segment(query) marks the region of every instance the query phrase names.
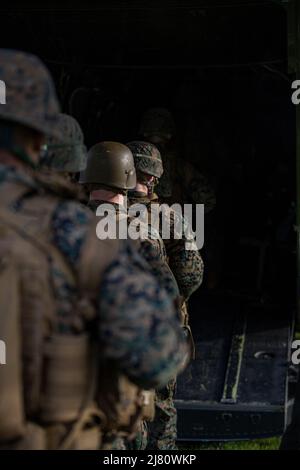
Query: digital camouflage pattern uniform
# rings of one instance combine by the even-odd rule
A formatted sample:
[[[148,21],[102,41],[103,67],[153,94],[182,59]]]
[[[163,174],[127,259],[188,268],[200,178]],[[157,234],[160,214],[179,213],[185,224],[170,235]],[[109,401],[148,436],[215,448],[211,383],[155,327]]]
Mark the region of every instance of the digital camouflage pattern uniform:
[[[194,240],[191,230],[187,231],[185,230],[187,222],[183,218],[179,220],[184,226],[183,234],[186,234],[180,239],[175,239],[177,213],[176,213],[169,207],[170,225],[170,240],[164,240],[169,265],[176,279],[182,299],[182,302],[187,301],[190,296],[201,284],[203,275],[203,263]],[[176,449],[176,438],[177,434],[176,425],[177,416],[173,401],[176,380],[173,378],[166,387],[157,390],[156,395],[156,409],[155,420],[149,426],[148,449],[158,449],[163,450]],[[162,174],[163,170],[162,162],[160,154],[158,150],[153,144],[141,141],[135,141],[127,144],[133,154],[138,177],[138,181],[148,185],[148,194],[135,191],[129,192],[130,203],[134,204],[138,203],[146,205],[150,214],[151,208],[153,203],[158,203],[158,199],[153,192],[153,184],[158,181]],[[187,313],[185,307],[184,311],[183,326],[190,336]],[[149,184],[145,175],[154,176],[156,180]],[[186,249],[187,241],[190,245],[191,250]]]
[[[158,241],[153,235],[153,228],[152,231],[148,225],[142,228],[145,237],[138,246],[138,251],[148,263],[152,274],[158,279],[159,283],[168,293],[171,299],[172,298],[175,302],[179,295],[179,289],[175,278],[166,261],[166,253],[161,239]],[[110,203],[115,212],[111,214],[112,216],[116,215],[117,224],[121,217],[127,218],[128,225],[131,221],[131,220],[127,213],[126,208],[120,204]],[[108,203],[107,201],[95,200],[90,200],[88,206],[95,214],[99,205]]]
[[[31,339],[37,335],[43,339],[34,359],[42,368],[39,378],[44,377],[43,354],[44,343],[59,338],[65,342],[82,334],[101,348],[101,357],[113,362],[132,382],[146,389],[163,385],[181,368],[187,349],[172,301],[150,272],[149,267],[131,243],[114,240],[99,241],[96,237],[96,219],[91,211],[48,185],[33,168],[35,164],[22,146],[16,146],[14,139],[14,122],[44,134],[62,138],[57,126],[59,108],[52,80],[45,66],[34,56],[25,53],[1,49],[0,54],[0,75],[7,85],[7,104],[0,108],[0,205],[1,220],[0,242],[6,244],[14,233],[19,233],[26,243],[34,245],[37,252],[44,246],[49,246],[48,256],[43,255],[49,267],[49,303],[36,312],[30,296],[32,292],[39,301],[38,305],[42,305],[46,293],[26,278],[26,267],[32,260],[26,257],[26,250],[22,252],[22,263],[18,270],[28,291],[21,291],[21,297],[26,294],[29,303],[21,314],[24,318],[22,324],[24,347],[22,358],[25,378],[37,372],[28,359],[32,350],[37,346]],[[74,435],[68,433],[68,422],[61,422],[55,418],[53,425],[65,444],[63,448],[72,448]],[[39,411],[41,403],[37,399],[37,406],[33,414],[29,413],[33,403],[25,397],[26,409],[26,419],[45,429],[45,423]],[[37,331],[39,324],[48,325],[49,319],[41,317],[54,305],[55,331],[48,329],[46,338]],[[23,444],[24,434],[16,448],[36,448],[36,446]],[[27,387],[26,381],[23,388],[25,395],[31,393],[32,383]],[[71,392],[64,403],[67,407],[74,398]],[[54,448],[61,448],[61,439],[56,439]],[[90,308],[79,308],[84,300]],[[32,324],[33,313],[40,314],[36,319]],[[0,445],[5,439],[5,435],[0,435]],[[65,414],[65,406],[61,406],[60,413]],[[55,397],[50,393],[50,405]],[[60,375],[61,381],[66,378]],[[56,406],[52,411],[57,413]]]
[[[215,191],[204,174],[197,170],[194,165],[178,156],[176,150],[170,147],[170,142],[175,133],[175,123],[172,115],[166,108],[151,108],[146,111],[142,117],[140,129],[140,135],[149,142],[153,142],[160,151],[164,170],[163,174],[156,188],[156,192],[160,199],[171,204],[178,203],[182,205],[186,203],[205,204],[205,213],[208,213],[215,207],[216,201]]]
[[[156,240],[151,240],[149,232],[148,239],[143,241],[140,245],[139,253],[148,263],[152,273],[158,280],[160,285],[167,291],[171,298],[175,300],[179,294],[178,288],[175,280],[172,274],[166,265],[161,252],[160,243],[158,244]],[[106,449],[119,450],[142,450],[146,449],[148,442],[148,422],[142,421],[134,439],[130,440],[119,437],[110,439],[107,440]],[[122,217],[126,217],[129,223],[130,221],[128,217],[126,209],[118,204],[112,204],[118,221]],[[95,214],[99,205],[107,201],[95,200],[89,200],[88,206]]]
[[[136,184],[136,177],[133,157],[129,149],[122,144],[110,142],[103,142],[93,146],[88,153],[87,168],[82,174],[80,179],[81,183],[86,185],[92,190],[105,189],[126,196],[128,190],[134,188]],[[141,223],[140,228],[143,232],[143,239],[140,246],[139,252],[148,263],[151,269],[152,274],[158,279],[159,283],[166,291],[174,302],[178,299],[179,293],[178,287],[175,279],[166,261],[166,254],[163,242],[157,232],[157,237],[150,225]],[[142,422],[136,440],[125,443],[123,439],[113,437],[109,441],[109,448],[114,449],[122,450],[126,448],[135,449],[142,449],[146,447],[147,441],[147,428],[146,423]],[[119,223],[121,219],[125,218],[128,225],[136,220],[128,216],[126,207],[116,203],[110,203],[105,212]],[[100,205],[105,204],[107,205],[107,201],[98,199],[90,199],[88,205],[95,213]]]

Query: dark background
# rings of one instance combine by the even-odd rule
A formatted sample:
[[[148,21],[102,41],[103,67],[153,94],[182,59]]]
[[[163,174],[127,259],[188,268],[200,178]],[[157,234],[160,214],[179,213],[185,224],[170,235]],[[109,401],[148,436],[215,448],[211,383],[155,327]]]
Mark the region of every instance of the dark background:
[[[172,111],[176,121],[176,143],[183,158],[194,163],[197,168],[207,174],[217,193],[214,226],[217,236],[216,287],[243,293],[266,295],[292,305],[295,298],[296,241],[293,229],[295,213],[295,169],[296,161],[295,108],[291,102],[291,82],[294,77],[288,74],[287,53],[287,11],[279,1],[213,0],[152,2],[103,1],[93,2],[26,2],[1,3],[1,10],[0,47],[15,48],[32,52],[40,56],[53,73],[63,110],[77,117],[84,130],[88,147],[98,141],[112,139],[124,142],[136,138],[141,114],[150,106],[164,106]],[[263,263],[262,282],[258,282],[259,262]],[[265,259],[261,258],[262,246],[266,246]],[[74,91],[79,89],[79,97],[74,98]]]

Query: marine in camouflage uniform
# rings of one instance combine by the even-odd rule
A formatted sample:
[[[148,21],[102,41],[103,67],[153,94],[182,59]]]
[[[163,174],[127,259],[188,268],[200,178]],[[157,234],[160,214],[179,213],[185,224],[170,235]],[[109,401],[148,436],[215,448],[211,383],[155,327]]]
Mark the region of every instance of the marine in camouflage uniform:
[[[7,87],[7,104],[0,107],[0,257],[7,256],[6,246],[18,236],[27,249],[14,254],[14,242],[10,246],[21,284],[21,319],[23,385],[25,422],[21,422],[13,435],[16,413],[5,413],[5,407],[11,394],[1,388],[2,397],[6,396],[6,402],[0,410],[0,446],[6,448],[99,448],[101,440],[99,431],[92,445],[89,439],[83,442],[79,438],[84,423],[88,425],[87,433],[90,437],[91,426],[100,431],[99,418],[104,414],[94,405],[92,412],[85,407],[93,399],[97,401],[97,381],[87,380],[87,385],[95,391],[88,401],[80,402],[76,415],[65,414],[76,398],[78,384],[88,372],[91,364],[80,368],[71,355],[72,366],[62,371],[62,364],[54,369],[54,378],[49,375],[50,364],[57,359],[57,341],[65,346],[61,349],[66,353],[66,344],[87,339],[88,350],[93,341],[103,359],[111,361],[136,385],[147,389],[165,384],[176,371],[180,370],[187,353],[187,346],[180,329],[176,311],[170,298],[151,274],[148,266],[131,243],[114,240],[101,241],[96,238],[96,219],[90,210],[57,192],[47,183],[41,183],[37,167],[44,136],[51,135],[62,138],[57,126],[59,107],[52,80],[45,66],[34,56],[22,52],[0,49],[0,75]],[[39,435],[48,436],[38,442],[26,439],[29,428],[39,430]],[[7,420],[12,442],[8,444],[2,423]],[[41,271],[30,255],[30,249],[45,268]],[[65,382],[74,377],[75,383],[68,383],[69,394],[65,395]],[[41,286],[37,272],[48,282]],[[59,382],[62,386],[60,396],[56,396]],[[93,354],[93,361],[100,356]],[[30,271],[31,264],[36,271]],[[0,303],[6,302],[2,296]],[[77,356],[77,347],[73,352]]]
[[[193,164],[179,157],[176,151],[172,146],[171,143],[175,133],[175,123],[172,115],[166,108],[150,108],[143,114],[139,132],[143,139],[156,145],[160,152],[162,159],[164,171],[156,188],[156,192],[160,200],[170,204],[177,203],[182,205],[186,203],[205,204],[205,213],[209,213],[215,206],[216,202],[215,192],[206,175],[198,171]]]
[[[174,119],[170,111],[164,108],[150,108],[143,114],[139,132],[143,139],[156,145],[161,153],[164,168],[164,172],[156,188],[156,192],[161,202],[165,202],[169,204],[178,203],[182,206],[185,204],[204,204],[205,222],[205,245],[202,251],[202,255],[205,261],[206,267],[206,286],[211,290],[217,286],[219,280],[220,262],[220,247],[221,239],[218,231],[219,215],[217,210],[216,191],[207,174],[202,171],[197,169],[194,164],[181,157],[175,144],[176,128]]]
[[[113,223],[118,225],[122,220],[126,219],[126,225],[135,222],[134,218],[128,216],[127,211],[125,206],[127,191],[136,187],[136,175],[133,156],[129,148],[122,144],[115,142],[102,142],[93,146],[89,151],[86,170],[81,173],[80,182],[85,185],[90,194],[90,199],[88,205],[95,213],[101,205],[105,204],[105,210],[112,219]],[[174,302],[178,300],[179,292],[178,287],[174,277],[166,261],[166,254],[163,242],[160,238],[158,232],[156,238],[149,224],[140,223],[139,230],[143,232],[143,239],[139,251],[149,264],[152,272],[159,281],[160,285],[166,290]],[[128,443],[128,447],[140,449],[145,447],[146,431],[145,423],[142,423],[140,431],[136,440],[132,444]],[[116,449],[125,449],[125,444],[123,439],[117,438],[113,435],[109,435],[107,441],[107,448]],[[117,228],[116,236],[119,233]]]
[[[164,240],[169,264],[178,284],[181,296],[183,317],[182,322],[186,332],[190,335],[187,312],[185,304],[190,296],[201,285],[203,274],[203,263],[194,240],[191,229],[187,230],[187,222],[182,218],[179,222],[184,225],[182,238],[176,239],[176,231],[178,215],[170,206],[166,214],[170,221],[170,240]],[[141,141],[135,141],[127,144],[133,153],[137,175],[138,185],[135,191],[130,191],[129,196],[131,204],[141,203],[147,205],[150,214],[152,204],[158,202],[157,196],[153,193],[153,189],[163,172],[162,160],[159,151],[153,144]],[[175,386],[175,377],[165,387],[157,390],[156,399],[156,409],[155,420],[149,424],[149,430],[148,449],[158,449],[163,450],[176,449],[176,411],[173,401]],[[189,251],[185,246],[189,243]]]
[[[136,184],[136,174],[133,157],[130,149],[121,143],[113,142],[102,142],[93,146],[88,152],[87,165],[86,169],[81,174],[80,179],[80,183],[86,186],[90,192],[90,199],[88,205],[95,213],[101,203],[109,203],[116,213],[117,219],[117,223],[122,218],[126,218],[128,223],[134,222],[134,218],[128,217],[126,209],[127,200],[127,191],[134,188]],[[163,241],[150,225],[141,223],[140,229],[143,233],[142,242],[139,249],[140,252],[148,262],[153,273],[159,280],[162,286],[166,289],[174,301],[177,298],[179,293],[176,281],[167,263],[166,253]],[[99,190],[102,195],[106,193],[106,199],[99,199]],[[115,203],[116,197],[122,200]],[[122,201],[126,202],[124,206]],[[109,194],[107,198],[107,190]]]

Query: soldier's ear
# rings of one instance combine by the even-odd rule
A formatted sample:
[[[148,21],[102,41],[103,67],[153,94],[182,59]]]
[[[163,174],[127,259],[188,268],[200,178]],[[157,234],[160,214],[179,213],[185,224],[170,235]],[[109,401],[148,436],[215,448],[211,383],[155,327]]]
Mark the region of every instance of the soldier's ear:
[[[25,151],[29,158],[36,162],[37,162],[40,157],[41,151],[46,142],[46,137],[40,132],[18,124],[15,128],[14,138],[16,146],[17,145]]]
[[[27,148],[27,152],[32,160],[36,162],[38,162],[38,161],[40,157],[42,147],[45,145],[46,141],[44,135],[37,132],[33,132],[31,139],[28,141]]]

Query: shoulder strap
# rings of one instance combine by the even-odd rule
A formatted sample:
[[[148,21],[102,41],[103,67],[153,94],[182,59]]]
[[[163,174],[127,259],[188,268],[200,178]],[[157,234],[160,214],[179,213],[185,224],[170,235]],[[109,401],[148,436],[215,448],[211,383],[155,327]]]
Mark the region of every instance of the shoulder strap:
[[[2,222],[11,229],[30,242],[36,246],[39,250],[44,253],[48,259],[50,255],[50,244],[41,238],[38,238],[36,234],[30,232],[27,228],[29,224],[23,224],[23,219],[22,215],[17,214],[12,211],[1,205],[0,206],[0,222]]]
[[[75,268],[65,260],[63,256],[55,246],[49,242],[45,232],[47,228],[49,220],[58,202],[57,198],[49,196],[47,199],[47,203],[41,212],[38,199],[41,195],[37,194],[37,197],[32,196],[30,203],[26,203],[26,216],[21,212],[16,213],[9,205],[16,203],[33,192],[27,188],[25,191],[15,191],[15,187],[13,193],[13,197],[6,197],[5,204],[0,203],[0,221],[16,233],[29,242],[45,255],[50,264],[55,259],[59,264],[64,266],[64,271],[76,279],[78,278]],[[40,210],[37,211],[37,206]],[[39,215],[41,216],[39,220]]]

